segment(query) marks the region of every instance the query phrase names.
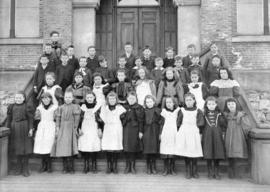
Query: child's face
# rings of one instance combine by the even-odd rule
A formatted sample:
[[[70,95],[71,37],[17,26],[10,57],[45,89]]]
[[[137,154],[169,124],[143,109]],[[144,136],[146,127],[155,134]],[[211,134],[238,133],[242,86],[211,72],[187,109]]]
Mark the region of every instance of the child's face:
[[[51,38],[53,42],[57,42],[59,39],[59,34],[55,33],[53,34],[52,34]]]
[[[14,99],[16,104],[22,104],[23,103],[25,99],[23,95],[21,94],[15,94],[15,95]]]
[[[75,80],[74,78],[76,84],[78,84],[82,83],[83,79],[84,78],[80,75],[75,76]]]
[[[154,102],[151,98],[147,98],[145,103],[147,108],[153,108],[155,103]]]
[[[230,112],[235,112],[236,110],[236,103],[234,102],[229,102],[228,101],[227,106]]]
[[[69,47],[67,51],[68,56],[73,56],[74,54],[74,48]]]
[[[174,54],[173,50],[168,50],[166,53],[167,57],[172,58]]]
[[[145,75],[146,75],[144,70],[142,69],[141,68],[138,72],[138,74],[140,78],[141,79],[145,79]]]
[[[45,78],[46,82],[46,83],[48,86],[52,86],[54,84],[55,80],[53,76],[51,75],[46,75],[46,80]]]
[[[195,48],[193,47],[191,47],[187,49],[188,55],[193,55],[195,52]]]
[[[47,45],[47,47],[46,45],[44,50],[46,54],[50,54],[52,51],[52,47]]]
[[[199,62],[199,57],[195,56],[196,57],[193,57],[191,61],[193,65],[194,64],[198,64]]]
[[[109,95],[108,100],[109,105],[113,106],[116,105],[117,99],[116,101],[116,97],[112,96],[110,96]]]
[[[80,67],[82,67],[82,68],[86,67],[87,63],[86,58],[81,58],[79,62]]]
[[[220,70],[220,75],[221,79],[226,80],[228,79],[228,74],[226,70]]]
[[[182,67],[183,63],[182,60],[176,60],[175,62],[175,66],[178,67]]]
[[[174,75],[172,70],[168,70],[167,72],[166,70],[166,78],[170,80],[173,79]]]
[[[135,61],[135,65],[138,67],[139,67],[143,64],[142,63],[141,59],[138,59]]]
[[[125,58],[119,58],[119,63],[118,61],[119,64],[120,69],[121,68],[125,68],[126,62]]]
[[[131,53],[132,51],[132,46],[130,45],[125,45],[125,47],[124,48],[127,53]]]
[[[196,74],[191,74],[191,80],[193,83],[197,83],[199,79],[199,76]]]
[[[174,107],[174,103],[172,99],[171,98],[167,98],[166,100],[166,104],[165,102],[167,108],[172,110]]]
[[[67,104],[71,104],[73,100],[73,94],[71,92],[67,92],[66,94],[65,92],[64,99],[65,103]]]
[[[211,45],[210,49],[212,53],[216,54],[218,50],[218,47],[214,44],[212,45]]]
[[[94,57],[96,53],[96,52],[95,48],[90,48],[88,51],[90,57]]]
[[[215,101],[210,101],[212,100],[208,101],[206,105],[208,109],[209,110],[214,111],[217,105]]]
[[[96,76],[95,78],[94,76],[94,81],[95,85],[99,85],[98,86],[102,84],[102,78],[100,76]]]
[[[136,96],[132,95],[129,95],[127,98],[128,104],[130,105],[134,105],[137,101]]]
[[[61,57],[62,65],[66,65],[68,61],[68,59],[69,59],[67,55],[62,55]]]
[[[95,97],[93,94],[87,94],[85,98],[88,104],[89,103],[94,103]]]
[[[149,49],[145,49],[143,52],[144,57],[149,58],[151,55],[151,50]]]
[[[99,63],[101,67],[106,68],[107,66],[107,62],[108,61],[104,60]]]
[[[155,66],[158,68],[161,68],[163,65],[163,60],[160,60],[155,62]]]
[[[212,59],[212,62],[213,66],[218,67],[220,66],[221,60],[219,58],[215,57]]]
[[[191,108],[194,107],[195,101],[192,97],[188,96],[190,97],[186,97],[185,99],[185,103],[187,107],[187,108]]]
[[[118,72],[117,74],[117,78],[119,82],[123,82],[125,80],[126,76],[124,72]]]
[[[50,104],[51,100],[49,97],[45,97],[43,98],[42,99],[42,103],[46,106]]]
[[[40,63],[43,65],[47,65],[49,61],[47,57],[41,57],[40,59]]]

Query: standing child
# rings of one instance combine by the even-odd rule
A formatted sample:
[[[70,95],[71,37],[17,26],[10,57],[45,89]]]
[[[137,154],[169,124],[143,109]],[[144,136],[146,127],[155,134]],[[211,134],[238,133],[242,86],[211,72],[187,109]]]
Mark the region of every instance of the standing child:
[[[208,174],[208,178],[210,179],[214,178],[218,179],[222,179],[221,178],[219,174],[219,161],[223,159],[225,159],[225,148],[223,139],[224,131],[225,127],[226,129],[226,121],[224,117],[220,112],[217,105],[217,101],[215,97],[210,96],[206,99],[204,112],[205,120],[205,125],[203,133],[202,141],[204,158],[207,160]],[[213,170],[212,163],[214,163],[214,168]]]
[[[154,60],[151,55],[152,53],[150,47],[151,46],[146,45],[143,50],[142,65],[146,67],[149,72],[151,72],[154,67],[155,67]]]
[[[190,80],[190,77],[187,69],[183,67],[183,64],[181,56],[177,55],[176,57],[175,55],[175,62],[174,66],[175,65],[174,69],[176,72],[179,80],[183,85],[187,84]]]
[[[80,106],[72,103],[73,99],[73,93],[68,91],[66,91],[64,97],[64,104],[59,107],[56,112],[56,139],[54,148],[52,151],[52,156],[61,157],[63,158],[63,173],[74,173],[74,161],[73,157],[78,154],[78,150],[77,141],[76,135],[80,119],[80,112],[81,114]]]
[[[79,62],[78,58],[75,57],[74,48],[74,46],[73,45],[69,45],[66,50],[67,50],[67,54],[69,59],[68,60],[68,65],[69,65],[73,66],[74,70],[78,69],[80,66],[79,67]]]
[[[81,117],[83,118],[81,127],[79,132],[80,134],[78,141],[78,150],[81,152],[84,159],[84,168],[83,172],[85,173],[89,172],[89,160],[91,156],[92,162],[92,169],[93,173],[97,173],[97,152],[101,151],[101,142],[102,132],[98,125],[96,118],[96,113],[99,109],[101,107],[97,105],[96,98],[95,94],[92,92],[90,92],[86,94],[86,98],[85,102],[81,107],[82,112]]]
[[[93,88],[93,93],[95,94],[96,98],[96,105],[100,107],[106,103],[106,99],[105,98],[107,94],[108,93],[110,88],[109,84],[104,81],[103,77],[100,73],[96,72],[93,76],[93,83],[94,81]]]
[[[62,46],[60,42],[59,41],[59,37],[60,35],[58,31],[52,31],[50,34],[52,49],[53,47],[53,52],[56,57],[57,57],[58,61],[59,62],[61,54],[62,54]]]
[[[57,57],[56,57],[54,53],[53,55],[52,49],[52,45],[50,43],[46,43],[44,49],[44,55],[47,56],[47,57],[49,61],[48,66],[54,70],[51,71],[55,72],[57,64],[58,64]]]
[[[193,54],[194,54],[196,50],[196,46],[193,44],[189,44],[187,47],[187,54],[184,58],[183,56],[183,67],[187,68],[192,64],[191,60],[193,56]]]
[[[114,76],[113,72],[108,66],[107,60],[104,56],[101,55],[98,57],[99,63],[100,66],[97,69],[96,67],[96,72],[101,74],[105,82],[110,84],[114,82]]]
[[[233,78],[231,73],[228,68],[221,67],[218,72],[218,79],[213,81],[210,85],[210,91],[209,89],[210,95],[215,96],[217,97],[218,105],[219,108],[222,112],[224,109],[226,99],[233,97],[237,99],[239,97],[240,93],[240,87],[239,83],[235,80]]]
[[[180,121],[178,120],[180,109],[176,104],[174,101],[173,97],[166,97],[165,100],[165,105],[161,112],[161,115],[164,119],[164,124],[161,129],[160,132],[160,153],[162,158],[164,158],[164,170],[163,175],[165,176],[169,174],[176,174],[174,168],[174,158],[176,147],[175,149],[176,139],[177,127],[181,126],[176,124]]]
[[[118,73],[119,70],[124,71],[125,75],[125,81],[128,81],[128,83],[131,79],[131,69],[128,69],[126,66],[126,62],[127,62],[125,57],[124,56],[120,56],[122,57],[119,57],[118,62],[118,67],[114,69],[113,73],[114,75],[114,82],[117,82],[118,78],[117,79]]]
[[[76,72],[74,75],[74,83],[68,87],[67,88],[66,90],[73,93],[74,101],[75,105],[76,104],[82,105],[85,101],[86,93],[90,91],[91,89],[88,87],[84,85],[83,80],[83,74],[79,72]]]
[[[131,79],[133,86],[138,79],[139,79],[138,74],[138,70],[143,67],[145,68],[146,67],[142,66],[142,60],[138,55],[135,59],[135,66],[132,68],[130,74],[131,72]]]
[[[197,70],[193,70],[195,71],[191,71],[191,83],[188,83],[186,92],[190,92],[190,93],[194,94],[196,100],[197,108],[203,111],[204,110],[204,106],[205,100],[206,99],[208,95],[208,91],[207,87],[203,82],[199,82],[199,74]]]
[[[135,164],[136,155],[140,150],[140,140],[139,135],[142,134],[144,115],[144,110],[142,106],[137,103],[137,97],[136,92],[132,91],[128,93],[127,98],[128,105],[126,107],[126,113],[125,113],[121,116],[123,127],[123,147],[126,157],[126,166],[124,174],[125,173],[136,173]]]
[[[161,57],[157,57],[155,60],[155,66],[156,66],[151,72],[151,77],[154,81],[155,82],[155,86],[158,87],[160,82],[162,79],[164,70],[163,63],[164,62]]]
[[[157,104],[160,105],[160,103],[162,107],[164,106],[165,102],[164,98],[169,96],[173,97],[177,105],[181,105],[183,103],[184,99],[183,100],[184,91],[181,83],[177,80],[177,76],[174,69],[170,67],[167,67],[164,72],[163,79],[160,83],[158,88],[157,99]]]
[[[84,57],[80,57],[79,62],[79,67],[80,65],[79,69],[76,70],[75,73],[78,72],[80,72],[83,76],[83,81],[84,85],[90,87],[92,84],[92,73],[90,69],[86,67],[87,63],[87,61],[86,63],[87,58],[83,56]]]
[[[55,74],[52,72],[47,72],[45,76],[46,85],[43,87],[42,88],[38,96],[38,99],[41,98],[42,94],[46,92],[50,93],[50,94],[52,97],[52,102],[57,106],[62,104],[63,102],[63,95],[62,88],[58,85],[55,84]]]
[[[197,70],[200,78],[198,79],[203,82],[204,82],[203,69],[201,65],[200,60],[199,54],[194,54],[191,60],[192,64],[188,67],[189,76],[191,72],[192,71]]]
[[[249,157],[248,156],[247,134],[250,129],[250,123],[245,113],[239,110],[236,99],[232,98],[230,98],[226,100],[224,112],[225,117],[227,121],[227,128],[225,136],[225,143],[226,155],[229,161],[229,169],[228,174],[229,178],[234,178],[236,175],[236,163],[237,159],[246,159]]]
[[[40,121],[38,125],[35,137],[34,149],[34,153],[40,155],[42,159],[41,167],[40,168],[39,172],[52,172],[51,163],[51,159],[50,155],[55,139],[55,131],[56,133],[54,119],[56,110],[58,106],[53,103],[53,99],[52,95],[48,92],[44,92],[41,96],[41,104],[37,107],[35,115],[35,119]]]
[[[155,106],[155,99],[156,98],[151,95],[146,95],[144,104],[145,108],[144,125],[143,130],[141,135],[140,133],[140,139],[142,139],[144,148],[143,147],[143,152],[146,156],[147,172],[147,174],[155,174],[157,173],[156,168],[156,161],[157,155],[159,152],[159,139],[160,127],[163,121],[163,119],[159,112],[161,112],[159,108]]]
[[[196,103],[195,96],[191,93],[185,94],[185,104],[183,108],[181,108],[181,114],[180,112],[179,122],[180,126],[178,131],[176,135],[176,155],[185,157],[186,174],[186,178],[189,179],[192,177],[195,178],[199,177],[197,170],[197,159],[203,156],[201,141],[200,133],[200,129],[204,124],[204,117],[202,111],[196,107]]]
[[[87,59],[87,68],[89,68],[90,69],[92,73],[95,73],[97,68],[99,67],[98,55],[97,57],[96,52],[95,46],[89,46],[87,50],[89,55],[89,57]]]
[[[118,98],[118,102],[121,104],[126,104],[126,100],[127,94],[128,92],[133,90],[131,83],[127,82],[125,82],[126,76],[125,70],[119,69],[116,73],[118,82],[112,84],[111,87],[114,92],[116,92]]]
[[[164,63],[164,68],[170,67],[174,67],[175,60],[174,57],[174,52],[173,47],[170,47],[166,48],[166,57],[163,59]]]
[[[101,142],[101,147],[103,151],[106,151],[107,157],[107,173],[118,173],[117,164],[118,158],[118,154],[122,149],[123,151],[123,127],[121,122],[120,117],[126,110],[123,106],[118,104],[117,98],[117,94],[114,92],[110,92],[107,96],[107,105],[102,106],[100,110],[99,117],[99,121],[103,122],[104,124],[103,134]]]
[[[127,62],[126,66],[130,71],[135,65],[135,55],[133,53],[133,47],[131,43],[130,42],[126,42],[124,47],[125,51],[125,53],[121,56],[124,56],[125,57]]]
[[[29,156],[32,152],[32,141],[30,137],[33,133],[33,109],[29,106],[26,103],[25,99],[25,95],[23,92],[19,92],[15,94],[15,104],[13,104],[8,107],[7,114],[7,127],[10,128],[11,132],[11,140],[13,144],[14,142],[14,152],[17,157],[17,162],[16,173],[14,174],[18,175],[23,174],[23,176],[27,177],[30,175],[29,171],[28,162]]]
[[[139,79],[137,80],[135,84],[135,88],[138,100],[138,104],[142,105],[143,107],[145,98],[148,95],[156,96],[156,87],[154,81],[147,78],[147,69],[143,67],[139,69],[138,72]]]

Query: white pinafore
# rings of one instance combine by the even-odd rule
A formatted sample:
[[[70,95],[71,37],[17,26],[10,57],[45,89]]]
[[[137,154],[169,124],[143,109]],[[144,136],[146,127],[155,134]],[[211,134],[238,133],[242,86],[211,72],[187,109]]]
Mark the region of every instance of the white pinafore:
[[[126,111],[125,108],[120,105],[117,105],[115,109],[111,111],[107,105],[105,105],[101,107],[100,117],[103,121],[104,123],[104,127],[102,139],[101,143],[102,149],[103,150],[113,151],[116,150],[123,150],[123,127],[120,119],[120,115]]]
[[[183,115],[182,125],[180,126],[179,130],[176,135],[176,149],[175,154],[179,156],[191,157],[194,158],[201,157],[203,156],[200,136],[199,129],[196,124],[197,120],[197,110],[190,111],[186,110],[183,108],[181,108]]]
[[[160,154],[169,155],[174,155],[175,153],[176,138],[177,128],[177,119],[180,108],[179,107],[172,111],[172,112],[165,109],[162,110],[161,115],[163,118],[164,116],[165,122],[162,130],[161,137],[160,150]]]
[[[194,94],[196,100],[197,106],[197,108],[203,111],[204,109],[205,100],[203,99],[202,88],[202,82],[200,82],[196,83],[200,86],[196,88],[194,88],[188,84],[189,91],[193,94]]]
[[[44,105],[39,105],[37,108],[37,110],[39,110],[41,117],[41,119],[38,125],[35,137],[34,146],[34,153],[39,154],[50,154],[55,140],[55,134],[56,130],[55,128],[56,126],[54,120],[54,113],[57,108],[57,106],[55,105],[50,106],[47,110],[42,106]]]
[[[103,88],[108,85],[106,83],[105,85],[95,86],[94,84],[93,88],[93,92],[94,92],[96,96],[97,106],[101,107],[102,106],[106,103],[105,96],[103,92]]]
[[[84,152],[96,152],[101,150],[101,141],[98,135],[98,126],[95,117],[95,112],[98,111],[99,107],[97,105],[93,108],[88,109],[84,103],[81,107],[81,110],[84,111],[84,115],[82,124],[81,129],[81,130],[83,134],[79,137],[78,142],[78,150]]]
[[[138,86],[137,84],[136,91],[136,92],[138,100],[138,104],[142,105],[143,107],[144,105],[144,101],[146,96],[148,95],[152,95],[152,94],[149,82],[147,81],[141,81],[141,82]]]

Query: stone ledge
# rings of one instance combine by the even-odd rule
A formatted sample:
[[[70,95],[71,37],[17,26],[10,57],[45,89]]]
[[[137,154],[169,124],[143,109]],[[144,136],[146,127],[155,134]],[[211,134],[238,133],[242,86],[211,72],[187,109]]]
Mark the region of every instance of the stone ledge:
[[[0,138],[3,137],[5,137],[9,135],[10,133],[10,129],[6,127],[0,127]]]
[[[268,128],[269,129],[265,128],[267,129],[262,129],[254,128],[256,129],[252,129],[249,134],[249,136],[253,139],[266,139],[270,140],[270,129]]]
[[[270,42],[270,36],[258,35],[260,36],[255,36],[249,35],[251,36],[246,35],[248,36],[244,35],[246,36],[236,36],[232,37],[232,41],[233,43],[248,42]]]
[[[44,40],[40,38],[14,38],[10,39],[12,38],[9,38],[5,39],[0,39],[0,45],[13,45],[28,44],[32,45],[33,44],[42,45],[44,42]]]
[[[201,0],[173,0],[174,4],[177,6],[196,6],[201,5]]]
[[[98,8],[100,4],[100,0],[73,0],[72,2],[72,6],[75,8]]]

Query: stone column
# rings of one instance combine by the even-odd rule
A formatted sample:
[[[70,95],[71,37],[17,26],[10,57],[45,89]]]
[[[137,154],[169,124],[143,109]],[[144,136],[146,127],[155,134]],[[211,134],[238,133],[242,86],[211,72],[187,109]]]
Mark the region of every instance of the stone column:
[[[200,0],[192,0],[194,1],[186,0],[174,0],[175,5],[178,7],[177,13],[178,31],[178,54],[182,56],[186,55],[186,49],[187,45],[191,44],[195,44],[198,53],[199,51],[200,53]]]
[[[99,5],[100,4],[100,0],[73,0],[73,4],[72,2],[73,8],[73,22],[72,40],[73,44],[75,47],[75,52],[76,56],[80,57],[81,56],[87,56],[87,47],[91,45],[95,45],[96,29],[96,9]]]

